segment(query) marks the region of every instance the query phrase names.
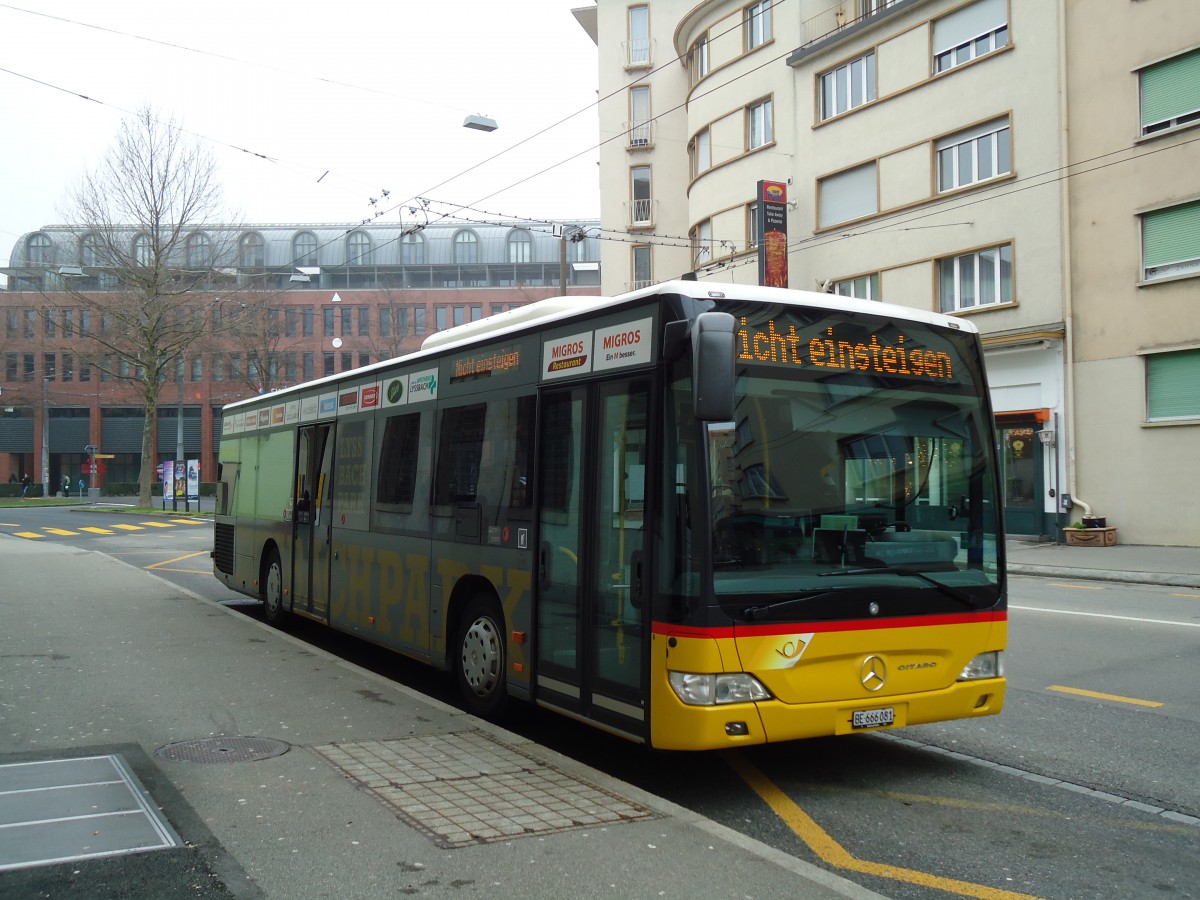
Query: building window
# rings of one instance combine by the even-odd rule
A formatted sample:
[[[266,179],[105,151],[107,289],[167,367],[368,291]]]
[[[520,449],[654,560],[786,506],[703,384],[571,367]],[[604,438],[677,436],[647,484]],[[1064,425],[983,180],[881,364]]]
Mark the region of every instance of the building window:
[[[647,227],[653,225],[651,186],[651,168],[647,166],[636,166],[631,169],[631,215],[630,222],[631,226]]]
[[[1011,243],[938,260],[940,310],[946,314],[986,306],[1011,303],[1013,298],[1013,268]]]
[[[879,289],[879,277],[878,272],[838,281],[832,286],[832,291],[836,295],[874,301],[880,300]]]
[[[1008,43],[1007,0],[978,0],[935,21],[933,25],[934,73],[939,73],[1004,47]]]
[[[696,41],[690,49],[688,59],[690,84],[693,86],[709,74],[709,59],[708,36],[706,33]]]
[[[758,201],[754,201],[746,205],[746,246],[749,251],[757,248],[759,243],[758,232],[759,227],[758,220],[758,212],[759,206]]]
[[[101,267],[104,257],[103,246],[100,236],[90,232],[82,238],[80,246],[80,255],[81,265],[85,267]]]
[[[630,288],[635,289],[646,287],[653,284],[652,255],[652,247],[648,244],[641,244],[632,246],[631,274],[632,278]]]
[[[353,308],[348,306],[342,306],[340,309],[340,332],[342,337],[349,337],[353,335]]]
[[[1200,122],[1200,48],[1148,67],[1140,72],[1141,134],[1146,135],[1171,128]]]
[[[478,240],[473,231],[463,229],[457,232],[454,237],[453,242],[454,262],[458,264],[473,264],[478,262]]]
[[[336,360],[335,353],[331,351],[323,352],[323,376],[330,376],[335,374],[335,362]]]
[[[876,99],[875,53],[871,51],[865,55],[849,61],[819,76],[820,94],[820,119],[825,120]]]
[[[703,220],[689,234],[692,255],[693,267],[697,269],[709,263],[712,258],[712,220]]]
[[[331,337],[335,336],[335,312],[333,308],[328,307],[323,310],[323,337]]]
[[[1200,417],[1200,348],[1146,355],[1147,420],[1160,421],[1176,419],[1194,419]]]
[[[771,40],[772,36],[771,13],[771,0],[762,0],[745,8],[744,13],[745,35],[745,45],[747,50],[753,49]]]
[[[695,135],[689,146],[689,152],[691,176],[693,179],[711,167],[711,156],[710,133],[707,128]]]
[[[651,141],[650,87],[645,85],[638,85],[630,88],[629,95],[629,112],[630,116],[629,135],[629,147],[634,148],[650,147]]]
[[[212,262],[211,253],[211,243],[208,235],[200,232],[194,232],[185,239],[185,268],[198,270],[209,268]]]
[[[53,244],[47,235],[38,233],[32,235],[27,239],[26,246],[27,261],[31,265],[41,265],[48,266],[53,263]]]
[[[73,365],[74,363],[72,354],[64,353],[62,357],[62,381],[67,382],[73,381],[74,373]]]
[[[307,307],[302,310],[302,337],[312,337],[314,334],[314,311],[312,307]]]
[[[878,190],[876,164],[872,162],[822,179],[818,183],[819,227],[823,228],[878,213]]]
[[[293,265],[298,266],[313,267],[318,265],[318,241],[314,234],[306,231],[298,233],[293,240]]]
[[[254,233],[246,233],[239,240],[239,266],[243,268],[260,268],[265,266],[265,242],[261,235]]]
[[[203,381],[203,368],[202,357],[198,355],[194,355],[191,360],[191,364],[190,381],[195,383]]]
[[[55,338],[57,335],[57,323],[58,311],[52,308],[45,310],[43,321],[44,337],[49,338]]]
[[[424,244],[424,237],[415,231],[404,235],[401,241],[401,265],[421,265],[425,263]]]
[[[305,350],[302,354],[302,377],[304,381],[310,381],[314,379],[315,375],[314,352]]]
[[[938,191],[947,191],[1006,174],[1011,173],[1011,149],[1008,119],[994,122],[939,140],[936,145]]]
[[[513,263],[528,263],[532,261],[532,248],[533,244],[531,234],[525,229],[512,229],[507,236],[508,262]]]
[[[765,99],[746,108],[747,118],[747,150],[752,150],[773,142],[773,124],[772,99]]]
[[[628,19],[629,39],[627,45],[627,67],[642,67],[651,65],[651,48],[649,30],[649,11],[647,5],[631,6],[628,10]]]
[[[1143,280],[1149,281],[1180,275],[1200,273],[1200,200],[1151,212],[1142,215],[1143,255]]]
[[[369,235],[362,231],[355,231],[347,238],[347,254],[346,265],[351,266],[360,266],[368,264],[368,257],[371,251],[371,243]]]
[[[152,266],[154,257],[153,247],[149,236],[143,234],[139,234],[134,238],[132,246],[134,265],[139,267],[148,268]]]

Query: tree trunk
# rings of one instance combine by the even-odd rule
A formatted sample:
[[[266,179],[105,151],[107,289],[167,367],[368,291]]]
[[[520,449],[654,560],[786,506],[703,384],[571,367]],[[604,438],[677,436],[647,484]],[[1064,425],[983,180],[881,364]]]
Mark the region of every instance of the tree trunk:
[[[145,416],[142,440],[141,465],[139,474],[138,507],[149,508],[152,504],[152,485],[156,472],[157,403],[158,391],[157,381],[144,383]]]

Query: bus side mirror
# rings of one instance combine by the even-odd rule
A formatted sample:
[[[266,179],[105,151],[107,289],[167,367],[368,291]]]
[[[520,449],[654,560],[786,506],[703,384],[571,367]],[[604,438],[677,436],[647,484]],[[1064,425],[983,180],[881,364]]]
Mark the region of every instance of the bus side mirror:
[[[727,421],[732,419],[734,414],[735,340],[735,320],[731,314],[720,312],[703,312],[697,317],[692,333],[692,370],[694,415],[700,421]]]

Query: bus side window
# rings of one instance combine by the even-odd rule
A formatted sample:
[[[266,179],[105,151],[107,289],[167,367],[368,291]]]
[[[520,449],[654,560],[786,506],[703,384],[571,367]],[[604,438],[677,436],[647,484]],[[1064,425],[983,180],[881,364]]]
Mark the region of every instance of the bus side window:
[[[446,506],[476,502],[483,449],[487,405],[481,403],[447,409],[442,412],[434,484],[434,506]]]

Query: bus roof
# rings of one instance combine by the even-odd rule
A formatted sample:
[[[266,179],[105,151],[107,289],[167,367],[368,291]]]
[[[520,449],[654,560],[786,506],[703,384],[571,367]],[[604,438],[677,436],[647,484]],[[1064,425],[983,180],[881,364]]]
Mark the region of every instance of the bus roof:
[[[225,409],[271,400],[325,383],[332,384],[345,379],[415,361],[475,342],[485,337],[498,337],[534,326],[541,327],[557,322],[618,307],[663,294],[679,295],[699,300],[728,300],[798,305],[835,311],[850,311],[951,328],[968,333],[978,333],[978,328],[971,321],[921,309],[818,292],[745,285],[682,280],[658,283],[643,289],[614,296],[562,296],[545,299],[435,333],[426,338],[420,349],[404,355],[226,404]]]

